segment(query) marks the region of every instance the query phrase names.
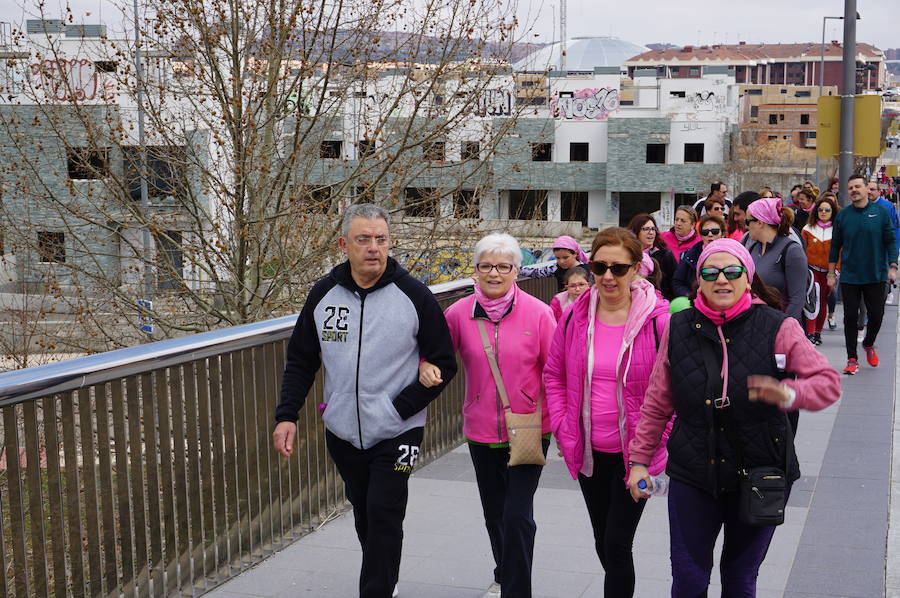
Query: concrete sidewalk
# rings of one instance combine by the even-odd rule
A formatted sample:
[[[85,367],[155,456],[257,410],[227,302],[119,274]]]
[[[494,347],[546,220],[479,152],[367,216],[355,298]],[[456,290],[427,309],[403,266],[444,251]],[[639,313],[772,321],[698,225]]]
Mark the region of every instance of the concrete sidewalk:
[[[897,307],[888,306],[878,345],[882,365],[875,370],[864,363],[857,377],[844,377],[844,394],[838,404],[820,413],[802,413],[796,443],[803,476],[794,486],[785,523],[777,531],[759,577],[759,597],[839,596],[869,598],[885,595],[886,569],[890,596],[900,596],[900,533],[894,531],[888,544],[892,454],[897,364]],[[479,598],[492,580],[493,563],[468,452],[464,445],[412,475],[400,583],[401,598]],[[578,486],[553,450],[534,501],[538,530],[535,550],[533,584],[535,597],[603,596],[603,573],[594,550],[590,525]],[[349,512],[209,594],[213,598],[316,596],[346,598],[356,596],[360,551]],[[669,595],[670,576],[666,498],[651,498],[639,526],[634,549],[637,574],[636,596],[652,598]],[[846,362],[841,325],[835,332],[825,331],[822,350],[835,368],[842,369]],[[718,572],[714,571],[710,596],[718,595]],[[892,488],[900,498],[900,476]]]

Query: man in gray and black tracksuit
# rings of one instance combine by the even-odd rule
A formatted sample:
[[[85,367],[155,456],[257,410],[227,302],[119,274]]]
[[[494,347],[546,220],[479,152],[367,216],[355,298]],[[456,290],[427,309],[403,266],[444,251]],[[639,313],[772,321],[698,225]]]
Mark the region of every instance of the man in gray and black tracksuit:
[[[274,415],[277,423],[273,437],[276,451],[287,457],[292,453],[298,415],[321,364],[325,367],[325,406],[323,414],[328,449],[344,481],[347,495],[353,507],[357,534],[362,547],[361,598],[388,598],[395,589],[399,572],[408,482],[422,443],[427,407],[456,373],[456,362],[449,330],[440,307],[429,289],[411,276],[387,254],[390,244],[387,212],[372,204],[357,204],[347,210],[339,245],[349,258],[314,285],[299,316],[288,347],[280,402]],[[443,376],[442,384],[427,389],[417,381],[420,358],[439,366]]]

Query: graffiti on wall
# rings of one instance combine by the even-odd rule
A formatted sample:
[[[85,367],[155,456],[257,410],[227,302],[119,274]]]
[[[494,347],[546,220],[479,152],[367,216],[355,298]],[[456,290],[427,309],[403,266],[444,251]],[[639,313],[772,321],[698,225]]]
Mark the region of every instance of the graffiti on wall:
[[[561,92],[555,97],[550,99],[549,107],[552,115],[556,118],[575,120],[606,120],[610,114],[619,109],[619,93],[617,89],[607,88],[589,88],[570,92]]]
[[[693,106],[696,111],[711,111],[719,113],[726,111],[726,99],[724,95],[717,95],[711,91],[696,92],[693,98]]]
[[[513,95],[509,90],[497,89],[486,89],[479,97],[476,111],[479,116],[509,116],[512,114],[513,102]]]
[[[114,87],[113,81],[102,81],[94,63],[86,59],[50,59],[29,65],[33,77],[37,78],[39,87],[43,90],[46,97],[60,101],[88,101],[100,98],[107,100],[111,98]]]

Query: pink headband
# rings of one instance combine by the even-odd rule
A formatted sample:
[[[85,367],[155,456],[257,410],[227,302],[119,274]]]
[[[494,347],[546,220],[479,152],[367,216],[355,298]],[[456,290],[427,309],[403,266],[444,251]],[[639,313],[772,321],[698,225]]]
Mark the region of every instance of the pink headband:
[[[763,198],[757,200],[750,204],[747,211],[752,216],[760,221],[770,225],[777,226],[781,223],[782,211],[783,207],[781,198]]]
[[[652,259],[646,252],[642,252],[642,259],[640,263],[639,274],[640,276],[645,278],[654,271],[653,257]]]
[[[563,235],[556,239],[553,244],[553,249],[565,249],[574,252],[581,263],[586,263],[590,260],[583,250],[579,245],[575,239],[567,235]]]
[[[737,258],[747,270],[748,281],[752,282],[755,272],[755,265],[751,256],[745,247],[739,242],[733,239],[727,238],[713,241],[706,246],[702,251],[698,259],[696,271],[697,278],[699,278],[699,272],[707,258],[712,254],[721,252],[729,254]],[[757,203],[759,202],[754,202],[751,207]]]

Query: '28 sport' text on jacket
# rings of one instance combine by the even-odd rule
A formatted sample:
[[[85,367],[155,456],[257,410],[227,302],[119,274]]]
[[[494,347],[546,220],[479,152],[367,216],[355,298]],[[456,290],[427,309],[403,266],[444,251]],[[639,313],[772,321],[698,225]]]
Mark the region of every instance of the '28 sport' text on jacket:
[[[275,413],[276,422],[296,420],[321,363],[325,368],[325,425],[332,433],[360,449],[366,449],[408,430],[426,425],[426,407],[455,375],[457,367],[449,331],[441,309],[430,290],[412,277],[393,258],[388,258],[386,270],[375,286],[362,290],[353,282],[348,261],[342,263],[314,285],[299,316],[289,343],[280,401]],[[421,357],[441,368],[443,383],[427,389],[418,382],[418,366]]]

